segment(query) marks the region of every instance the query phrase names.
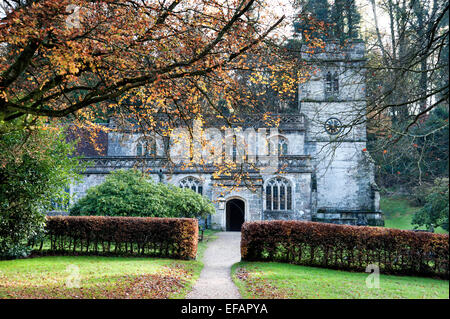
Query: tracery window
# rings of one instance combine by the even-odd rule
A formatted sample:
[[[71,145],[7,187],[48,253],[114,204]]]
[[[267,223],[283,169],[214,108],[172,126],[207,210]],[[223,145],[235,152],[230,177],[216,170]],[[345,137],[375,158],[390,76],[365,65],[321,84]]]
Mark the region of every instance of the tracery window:
[[[277,136],[277,138],[271,138],[269,144],[269,154],[272,155],[288,155],[288,140],[285,138],[281,136]],[[273,154],[276,149],[278,152],[277,154]],[[275,142],[277,146],[275,148]]]
[[[266,193],[266,210],[273,211],[277,211],[292,210],[292,188],[290,183],[286,178],[277,177],[270,180],[267,184],[265,189]]]
[[[203,191],[203,189],[201,181],[199,179],[192,177],[186,177],[180,181],[180,187],[183,188],[188,188],[196,192],[197,193],[202,195]]]

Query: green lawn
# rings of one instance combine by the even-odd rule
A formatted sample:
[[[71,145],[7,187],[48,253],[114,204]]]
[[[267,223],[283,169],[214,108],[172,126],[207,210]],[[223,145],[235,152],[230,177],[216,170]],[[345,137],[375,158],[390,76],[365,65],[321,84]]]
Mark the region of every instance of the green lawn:
[[[232,276],[234,281],[238,287],[243,298],[282,298],[305,299],[337,299],[360,298],[368,299],[381,298],[393,299],[398,298],[449,298],[449,281],[444,280],[416,277],[380,275],[380,288],[366,288],[367,273],[349,272],[281,263],[265,262],[241,262],[233,265]]]
[[[380,201],[380,210],[384,213],[385,217],[385,227],[400,229],[410,230],[414,229],[414,225],[411,223],[413,216],[416,211],[420,210],[420,207],[416,207],[412,205],[408,199],[404,197],[399,197],[382,197]],[[449,233],[440,227],[435,229],[435,233]],[[423,226],[418,229],[425,229]]]
[[[154,298],[183,298],[189,290],[198,277],[203,264],[197,261],[182,261],[166,259],[125,257],[74,256],[49,256],[15,260],[0,261],[0,298]],[[76,286],[77,272],[79,276],[79,287],[68,287],[71,283]]]
[[[84,256],[48,256],[14,260],[0,261],[0,298],[184,298],[198,278],[203,265],[200,260],[208,242],[216,238],[214,231],[207,230],[204,234],[204,239],[199,244],[197,261],[186,261],[157,258]],[[67,287],[72,283],[76,283],[75,276],[78,271],[79,277],[79,287]]]

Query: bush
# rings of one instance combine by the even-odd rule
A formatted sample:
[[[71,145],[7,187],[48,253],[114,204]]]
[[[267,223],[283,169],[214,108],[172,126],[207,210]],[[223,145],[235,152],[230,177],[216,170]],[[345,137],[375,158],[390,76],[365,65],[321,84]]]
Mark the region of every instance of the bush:
[[[73,144],[67,143],[63,132],[58,129],[46,127],[30,130],[14,130],[0,135],[0,258],[6,258],[25,257],[30,251],[27,242],[42,232],[45,221],[45,211],[52,208],[52,200],[67,202],[68,198],[65,188],[70,182],[79,177],[77,173],[80,169],[78,159],[70,156],[74,152]]]
[[[439,226],[448,231],[449,229],[449,179],[447,178],[435,179],[434,185],[425,199],[423,208],[416,212],[411,223],[421,226],[426,225],[428,228],[439,227]]]
[[[197,193],[189,189],[183,189],[175,186],[149,181],[149,177],[137,170],[119,170],[111,173],[102,184],[88,189],[87,194],[77,202],[74,205],[70,210],[70,215],[75,216],[87,215],[102,216],[125,216],[148,217],[205,217],[215,212],[214,206],[208,199]]]
[[[189,218],[152,218],[84,216],[80,217],[64,216],[48,216],[46,226],[46,237],[50,242],[50,248],[44,253],[62,254],[123,254],[146,255],[184,259],[195,259],[197,253],[198,237],[198,220]],[[43,248],[42,242],[38,250],[42,252]]]
[[[264,221],[262,222],[245,222],[242,228],[241,255],[243,260],[254,261],[277,261],[339,269],[364,271],[369,264],[377,264],[382,272],[396,274],[437,276],[448,279],[448,262],[449,236],[445,235],[375,227],[363,227],[299,221]]]
[[[412,205],[416,207],[420,207],[424,206],[426,201],[426,197],[430,194],[432,188],[432,184],[428,183],[423,183],[421,184],[416,186],[412,188],[410,195],[411,206]]]

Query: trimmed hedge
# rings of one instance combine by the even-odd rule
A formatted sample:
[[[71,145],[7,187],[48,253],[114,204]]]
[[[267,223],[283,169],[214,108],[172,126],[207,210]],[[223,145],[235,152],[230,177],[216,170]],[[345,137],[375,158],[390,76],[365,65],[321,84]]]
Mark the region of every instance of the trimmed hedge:
[[[69,216],[48,216],[46,224],[46,238],[50,243],[46,253],[82,254],[88,253],[97,254],[121,254],[146,255],[184,259],[195,259],[197,254],[198,236],[198,219],[186,218],[163,218],[141,217],[120,217],[86,216],[77,217]],[[40,245],[38,251],[43,252],[43,240]]]
[[[449,275],[449,235],[409,231],[377,227],[364,227],[300,221],[264,221],[260,222],[245,222],[242,228],[241,251],[242,260],[253,261],[277,261],[305,265],[347,270],[364,271],[369,264],[377,264],[382,272],[393,274],[435,276],[448,279]]]

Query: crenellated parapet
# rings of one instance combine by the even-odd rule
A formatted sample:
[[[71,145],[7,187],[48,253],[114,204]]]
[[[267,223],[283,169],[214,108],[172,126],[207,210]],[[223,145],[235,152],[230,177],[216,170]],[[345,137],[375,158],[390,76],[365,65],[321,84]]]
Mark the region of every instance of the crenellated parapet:
[[[224,117],[219,115],[202,115],[202,126],[206,128],[211,127],[215,127],[221,130],[228,128],[233,128],[240,127],[244,129],[247,128],[273,128],[277,127],[281,129],[292,130],[305,130],[305,116],[300,113],[254,113],[248,114],[232,115],[228,117]],[[166,114],[159,114],[151,116],[159,128],[179,127],[188,126],[192,127],[197,117],[194,115],[190,118],[183,117],[182,119],[178,117],[175,118]],[[142,132],[142,126],[136,126],[131,123],[127,126],[123,125],[117,125],[112,119],[108,126],[114,132],[132,134]]]
[[[324,48],[315,48],[311,50],[305,50],[302,54],[302,59],[307,62],[311,62],[318,63],[322,62],[326,63],[341,62],[362,62],[366,61],[365,48],[365,43],[361,40],[352,40],[343,45],[338,41],[327,41]]]
[[[165,174],[182,173],[204,173],[211,174],[217,171],[220,164],[195,164],[175,163],[167,157],[148,157],[126,156],[104,156],[100,157],[86,157],[80,160],[88,165],[83,174],[106,174],[119,169],[130,169],[134,168],[148,170],[152,172]],[[252,162],[247,161],[237,165],[235,170],[251,173],[257,173],[263,171],[275,163],[276,165],[275,169],[279,172],[289,172],[302,173],[311,172],[311,157],[308,155],[285,155],[276,157],[266,156],[259,158]]]

